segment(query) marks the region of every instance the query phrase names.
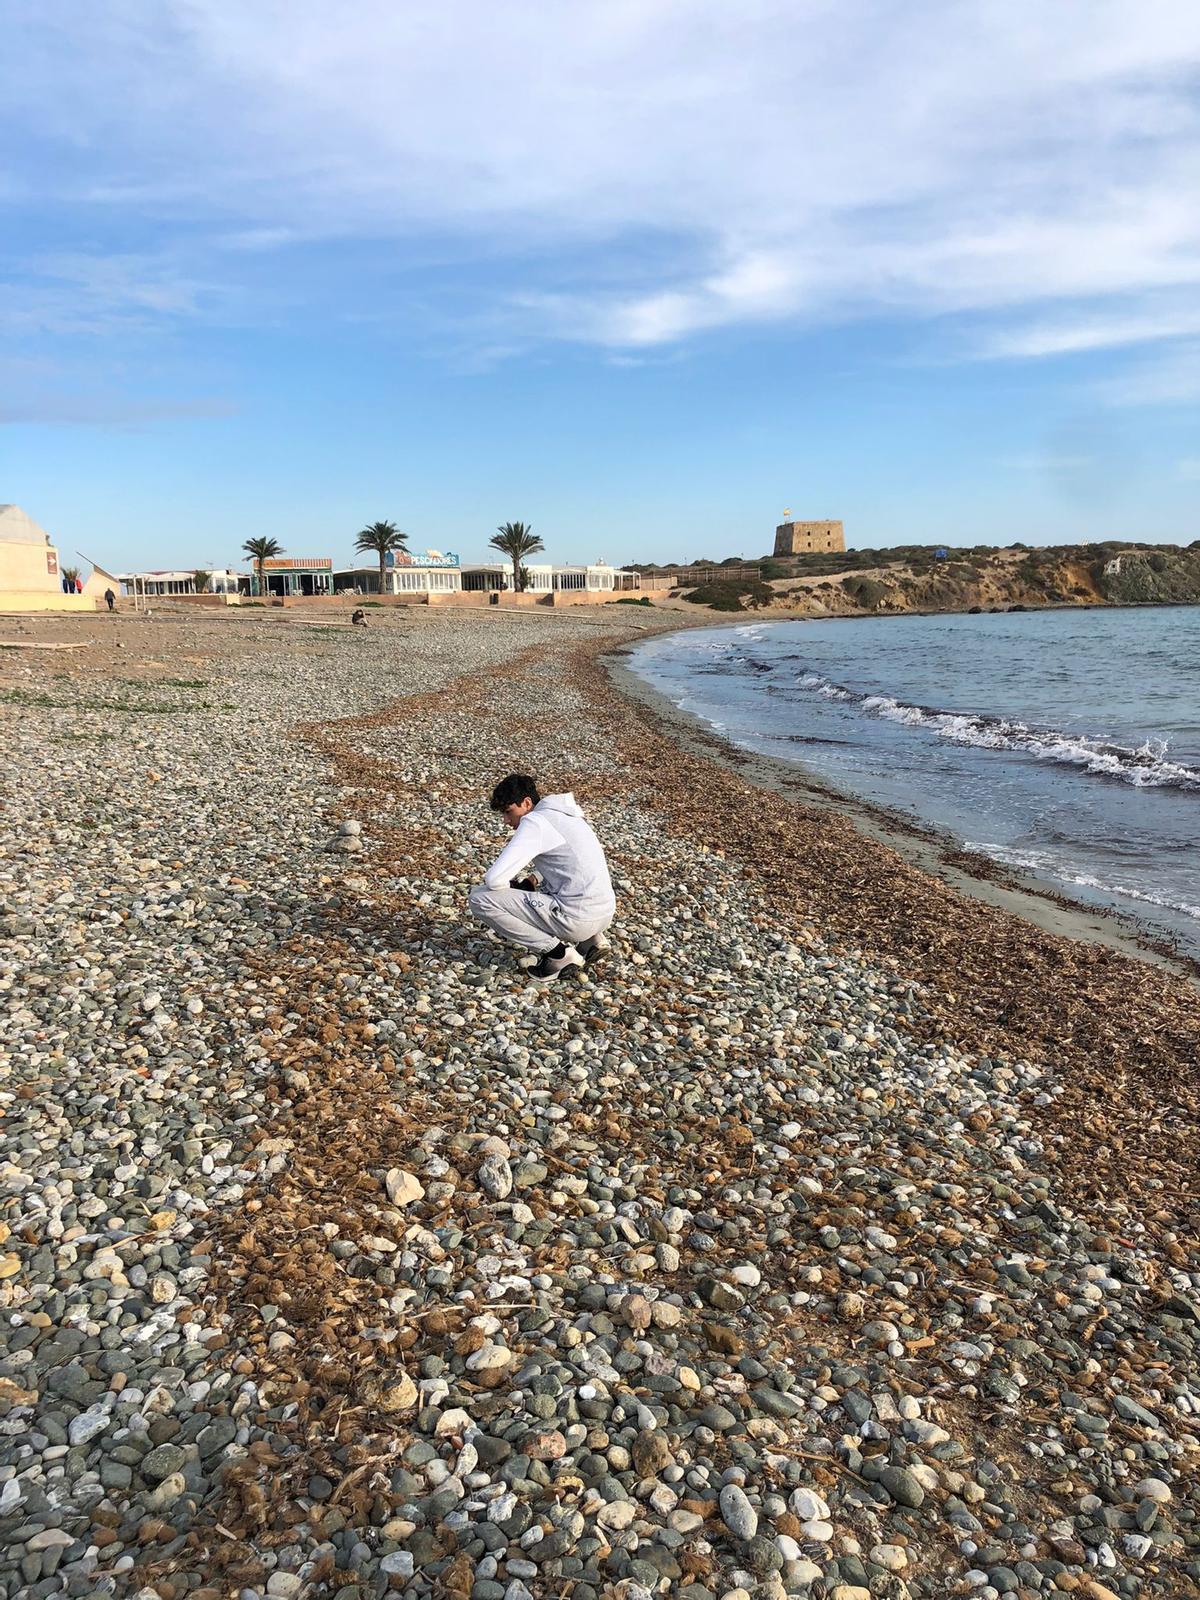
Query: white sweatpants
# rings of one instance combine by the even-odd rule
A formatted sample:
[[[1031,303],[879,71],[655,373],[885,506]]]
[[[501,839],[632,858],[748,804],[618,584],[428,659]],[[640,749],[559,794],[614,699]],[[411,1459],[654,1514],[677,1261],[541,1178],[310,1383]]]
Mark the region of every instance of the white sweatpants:
[[[473,914],[489,928],[511,942],[541,954],[561,943],[575,944],[593,937],[609,926],[615,913],[611,910],[598,915],[593,911],[582,915],[540,892],[506,888],[494,889],[478,886],[470,891],[469,905]]]

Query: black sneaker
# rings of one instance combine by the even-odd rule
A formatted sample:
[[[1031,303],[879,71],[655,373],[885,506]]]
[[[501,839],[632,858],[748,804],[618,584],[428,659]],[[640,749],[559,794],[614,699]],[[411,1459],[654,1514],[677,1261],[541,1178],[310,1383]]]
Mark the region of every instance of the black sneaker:
[[[556,949],[545,953],[530,972],[531,977],[537,982],[548,982],[560,976],[565,972],[573,968],[583,969],[585,965],[584,957],[572,946],[560,946]]]

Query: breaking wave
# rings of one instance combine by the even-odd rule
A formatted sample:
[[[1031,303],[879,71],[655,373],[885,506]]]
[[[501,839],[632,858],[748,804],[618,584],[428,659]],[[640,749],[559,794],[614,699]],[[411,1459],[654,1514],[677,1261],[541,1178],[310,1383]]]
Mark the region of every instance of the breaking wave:
[[[800,676],[797,686],[828,699],[853,703],[870,715],[929,731],[956,744],[1017,753],[1143,788],[1161,787],[1200,792],[1200,770],[1168,759],[1166,740],[1148,739],[1137,748],[1079,734],[1030,726],[1020,721],[980,714],[953,712],[906,703],[884,695],[857,692],[839,685],[815,672]]]
[[[1200,905],[1115,882],[1109,882],[1089,872],[1076,872],[1049,852],[1028,848],[969,842],[966,848],[979,851],[1006,865],[1030,870],[1068,884],[1088,888],[1109,895],[1114,895],[1200,919]]]

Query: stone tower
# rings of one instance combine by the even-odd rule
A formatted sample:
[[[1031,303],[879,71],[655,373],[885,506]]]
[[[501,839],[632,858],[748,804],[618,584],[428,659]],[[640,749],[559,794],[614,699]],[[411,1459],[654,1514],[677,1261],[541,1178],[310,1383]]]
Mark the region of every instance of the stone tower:
[[[796,556],[817,552],[840,552],[845,550],[843,521],[786,521],[777,526],[775,532],[774,555],[778,557]]]

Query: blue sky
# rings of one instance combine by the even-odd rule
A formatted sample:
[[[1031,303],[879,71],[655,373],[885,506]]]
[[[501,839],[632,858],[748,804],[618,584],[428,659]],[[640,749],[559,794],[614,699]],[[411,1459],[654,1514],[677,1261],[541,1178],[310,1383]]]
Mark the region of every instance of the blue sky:
[[[226,564],[252,533],[276,536],[290,554],[346,555],[362,523],[391,517],[422,547],[480,555],[497,522],[523,518],[557,558],[668,559],[764,552],[780,514],[844,518],[850,544],[1200,538],[1200,8],[1155,0],[981,0],[792,0],[578,0],[578,4],[289,0],[0,0],[7,67],[0,128],[0,501],[17,501],[69,548],[121,567]]]

